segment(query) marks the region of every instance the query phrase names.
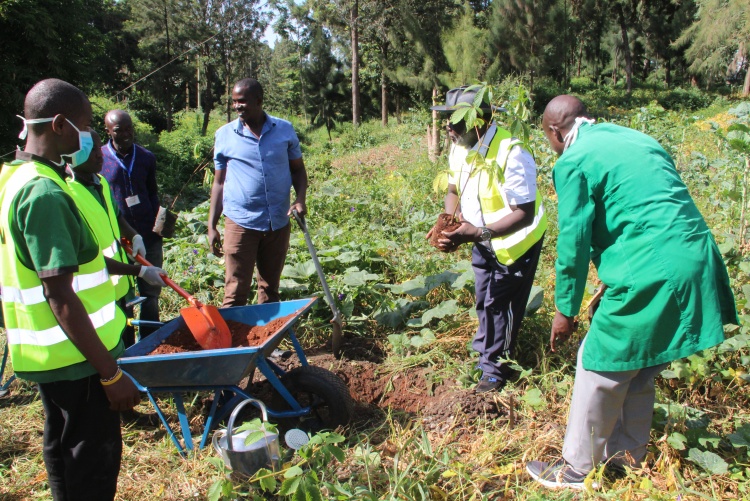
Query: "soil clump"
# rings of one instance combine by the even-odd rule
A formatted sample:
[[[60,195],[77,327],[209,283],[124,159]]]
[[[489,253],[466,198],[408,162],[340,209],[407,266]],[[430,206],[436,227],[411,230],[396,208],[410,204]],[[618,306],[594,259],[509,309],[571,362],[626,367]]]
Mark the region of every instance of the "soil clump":
[[[452,232],[459,228],[461,224],[457,221],[453,215],[445,213],[443,213],[438,216],[437,221],[432,230],[432,234],[429,240],[429,244],[438,249],[438,239],[444,238],[443,231],[448,232]]]

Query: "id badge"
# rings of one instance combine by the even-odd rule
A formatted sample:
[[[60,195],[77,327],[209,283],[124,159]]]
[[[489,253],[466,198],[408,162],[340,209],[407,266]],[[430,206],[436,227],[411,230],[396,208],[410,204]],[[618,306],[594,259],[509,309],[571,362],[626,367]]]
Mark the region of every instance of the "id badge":
[[[131,207],[139,204],[140,202],[138,195],[135,195],[125,198],[125,200],[127,207]]]

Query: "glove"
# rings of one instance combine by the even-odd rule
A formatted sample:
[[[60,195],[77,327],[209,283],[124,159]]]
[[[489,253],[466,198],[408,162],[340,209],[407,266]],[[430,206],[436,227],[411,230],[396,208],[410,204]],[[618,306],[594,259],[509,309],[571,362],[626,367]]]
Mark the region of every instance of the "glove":
[[[142,266],[138,276],[144,279],[147,283],[151,285],[165,287],[166,284],[160,275],[165,275],[166,277],[166,272],[162,269],[158,267],[154,266],[146,266]]]
[[[139,254],[143,257],[146,258],[146,249],[144,244],[143,239],[140,235],[136,234],[132,240],[132,252],[131,257],[135,258],[135,256]]]

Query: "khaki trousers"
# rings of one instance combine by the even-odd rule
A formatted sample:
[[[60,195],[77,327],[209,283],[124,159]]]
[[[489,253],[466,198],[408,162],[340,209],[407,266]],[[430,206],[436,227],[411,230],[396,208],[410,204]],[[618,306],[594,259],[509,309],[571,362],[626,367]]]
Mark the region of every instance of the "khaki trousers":
[[[574,386],[562,454],[563,458],[579,472],[588,473],[601,462],[610,461],[616,464],[636,466],[644,459],[650,434],[655,396],[654,378],[669,364],[664,364],[637,370],[614,372],[590,371],[583,368],[582,357],[585,339],[579,348]]]
[[[252,282],[253,269],[257,267],[256,275],[258,304],[280,301],[279,290],[280,279],[289,246],[290,224],[278,230],[264,232],[243,228],[228,218],[225,218],[225,229],[223,247],[226,265],[224,307],[243,306],[247,304]]]

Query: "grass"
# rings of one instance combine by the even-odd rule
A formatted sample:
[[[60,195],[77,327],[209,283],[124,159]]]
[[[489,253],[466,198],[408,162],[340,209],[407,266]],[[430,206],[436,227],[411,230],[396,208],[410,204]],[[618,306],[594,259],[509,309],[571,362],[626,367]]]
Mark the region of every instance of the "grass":
[[[318,461],[323,449],[316,449],[302,478],[309,479],[312,472],[323,499],[442,500],[567,500],[578,499],[645,500],[750,499],[748,447],[741,445],[750,422],[748,386],[743,376],[750,359],[746,342],[733,350],[707,352],[672,368],[677,376],[658,380],[658,402],[670,405],[665,416],[657,413],[646,465],[596,491],[551,493],[532,483],[523,468],[527,460],[559,457],[573,382],[576,339],[553,355],[547,348],[553,305],[556,210],[549,172],[554,159],[537,129],[533,141],[540,165],[540,184],[552,220],[535,283],[546,291],[542,309],[525,320],[517,351],[518,363],[524,370],[519,380],[496,398],[513,410],[513,419],[458,421],[446,428],[428,429],[419,418],[392,409],[367,428],[344,430],[343,460]],[[424,140],[425,117],[414,115],[383,130],[377,123],[366,123],[359,130],[337,129],[330,144],[324,131],[304,130],[305,159],[311,177],[308,224],[332,288],[347,316],[346,335],[369,338],[387,351],[382,374],[407,374],[411,368],[432,367],[436,379],[460,378],[468,386],[472,377],[472,355],[467,347],[476,326],[470,285],[453,288],[447,282],[419,297],[393,292],[392,287],[412,279],[437,275],[468,260],[468,248],[451,255],[436,254],[423,239],[442,206],[442,195],[431,192],[432,180],[445,165],[428,162]],[[736,175],[733,160],[705,124],[715,117],[725,121],[726,109],[714,105],[696,121],[686,114],[667,112],[638,117],[635,109],[626,119],[666,142],[699,204],[717,233],[736,233],[736,206],[716,202],[716,192]],[[124,451],[117,499],[209,499],[212,485],[227,478],[209,459],[216,456],[210,446],[182,460],[162,429],[127,426],[123,429]],[[16,381],[10,400],[0,400],[0,500],[48,499],[49,495],[41,453],[42,408],[32,385]],[[201,299],[217,305],[221,297],[223,262],[207,253],[205,236],[206,204],[181,217],[178,237],[167,244],[165,261],[170,274]],[[429,308],[455,298],[460,311],[418,327],[384,325],[375,320],[376,314],[404,299],[425,301]],[[291,270],[310,261],[302,235],[295,227],[285,273],[284,300],[321,292],[316,274]],[[305,346],[321,345],[328,335],[330,312],[321,300],[296,331]],[[418,335],[427,328],[437,337],[431,344],[398,352],[388,340],[390,334]],[[729,263],[737,298],[744,298],[743,256],[735,256]],[[167,290],[162,295],[162,318],[176,318],[184,301]],[[230,485],[241,498],[261,499],[257,485],[233,480]],[[710,467],[696,459],[710,452],[728,465],[725,473],[711,473]],[[200,399],[187,409],[194,425],[200,422]],[[699,169],[694,166],[695,151],[707,159]],[[418,318],[424,310],[412,312],[407,318]],[[142,403],[138,410],[150,412],[148,404]],[[269,496],[265,499],[285,499],[290,496]],[[288,473],[297,459],[284,466]]]

